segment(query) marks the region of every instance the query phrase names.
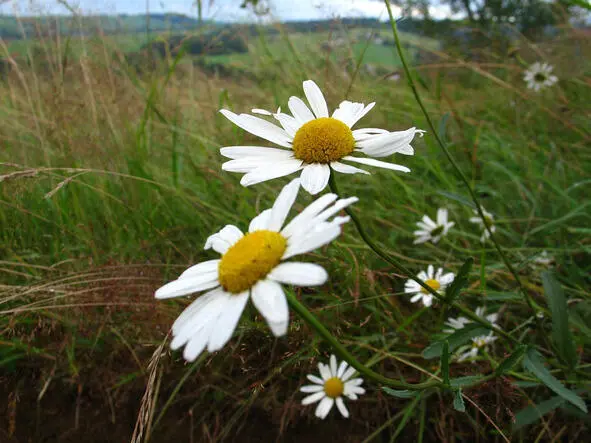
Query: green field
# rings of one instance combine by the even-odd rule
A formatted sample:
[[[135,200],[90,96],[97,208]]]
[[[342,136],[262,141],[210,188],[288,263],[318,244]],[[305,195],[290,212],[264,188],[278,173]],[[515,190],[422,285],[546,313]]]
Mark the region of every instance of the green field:
[[[323,49],[330,33],[283,33],[248,38],[249,53],[205,57],[209,62],[236,68],[228,73],[212,74],[186,59],[164,60],[154,72],[134,72],[120,55],[139,50],[146,41],[142,33],[55,41],[11,41],[8,52],[31,53],[32,62],[16,57],[8,72],[0,72],[0,304],[0,390],[3,396],[0,441],[132,441],[136,442],[201,441],[420,441],[583,441],[589,430],[591,366],[589,347],[591,340],[591,224],[590,40],[576,30],[564,29],[552,40],[511,42],[515,52],[458,54],[435,39],[404,33],[401,40],[411,62],[413,84],[424,104],[426,115],[418,104],[395,47],[366,42],[363,28],[345,33],[345,43],[333,51]],[[255,306],[250,301],[231,339],[222,349],[185,363],[181,351],[170,351],[170,325],[198,295],[157,301],[153,293],[191,265],[218,257],[203,248],[207,238],[229,223],[245,231],[253,217],[273,205],[278,193],[296,174],[245,188],[239,184],[243,174],[223,171],[220,148],[230,146],[276,146],[235,127],[218,110],[286,109],[289,96],[303,97],[302,82],[311,78],[321,87],[331,112],[344,100],[377,104],[355,127],[402,131],[414,126],[428,132],[413,139],[414,156],[398,154],[375,159],[409,167],[410,174],[357,164],[372,175],[333,173],[342,196],[360,197],[351,209],[380,257],[349,221],[334,242],[294,259],[322,265],[330,277],[321,287],[283,287],[290,296],[300,301],[325,328],[326,334],[291,305],[289,330],[284,337],[275,338]],[[314,406],[301,405],[307,374],[318,374],[318,364],[344,348],[361,363],[366,393],[347,403],[351,416],[347,421],[334,409],[325,421],[314,417]],[[411,302],[404,283],[431,265],[456,274],[457,284],[430,307]],[[438,208],[447,208],[455,226],[437,243],[413,244],[416,225],[425,214],[434,219]],[[495,331],[467,326],[451,337],[443,332],[447,318],[473,314],[481,306],[498,315]],[[552,64],[559,83],[538,93],[526,88],[522,71],[537,60]],[[495,241],[480,242],[481,228],[470,221],[475,207],[470,188],[480,205],[494,215]],[[458,350],[491,331],[498,338],[470,361],[457,361]],[[301,189],[288,220],[329,189],[314,197]],[[368,64],[402,75],[398,82],[367,70]],[[419,54],[437,52],[440,58],[427,65],[420,62]],[[380,37],[392,39],[392,32],[381,30]],[[538,259],[546,251],[552,262]],[[445,339],[451,353],[441,352]]]

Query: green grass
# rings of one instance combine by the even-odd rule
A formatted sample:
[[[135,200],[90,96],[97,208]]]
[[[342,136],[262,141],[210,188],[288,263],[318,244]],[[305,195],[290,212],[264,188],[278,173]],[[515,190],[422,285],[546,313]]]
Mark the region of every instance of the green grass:
[[[558,401],[541,422],[525,407],[551,400],[556,395],[519,364],[503,376],[465,391],[466,413],[454,411],[452,393],[430,390],[414,398],[394,398],[382,392],[379,384],[366,380],[367,394],[350,405],[352,420],[315,420],[312,407],[301,407],[298,388],[332,350],[293,312],[288,336],[275,340],[253,306],[248,307],[230,344],[186,366],[179,352],[167,352],[166,332],[183,307],[195,298],[155,302],[153,291],[191,265],[215,256],[202,248],[207,237],[228,223],[246,229],[251,218],[271,204],[286,178],[247,188],[239,186],[240,174],[222,172],[219,147],[262,143],[229,123],[217,110],[285,109],[290,95],[303,96],[300,82],[311,77],[321,86],[332,110],[351,86],[348,100],[378,103],[358,126],[402,130],[414,126],[427,130],[426,122],[403,78],[398,84],[363,72],[354,77],[356,62],[398,67],[392,47],[352,44],[353,53],[329,57],[317,49],[326,35],[296,34],[252,41],[250,54],[209,59],[248,67],[245,76],[211,77],[184,61],[170,74],[137,76],[110,50],[101,57],[77,58],[63,66],[54,46],[48,44],[47,71],[36,71],[23,63],[0,84],[0,163],[0,270],[2,274],[0,359],[7,382],[2,385],[7,419],[0,430],[23,441],[51,436],[129,441],[140,408],[147,418],[138,425],[156,441],[219,441],[240,434],[245,441],[314,441],[342,435],[346,441],[389,440],[398,435],[407,440],[503,441],[511,435],[515,413],[526,423],[513,437],[519,441],[563,439],[575,441],[588,433],[588,416]],[[572,56],[577,50],[589,54],[588,43],[565,31],[558,39],[539,43],[538,50],[556,69],[560,84],[536,96],[524,88],[519,59],[494,59],[495,67],[450,58],[445,68],[418,69],[420,92],[442,136],[487,210],[495,214],[497,238],[530,295],[541,308],[545,318],[537,324],[514,279],[490,244],[481,245],[466,190],[429,132],[414,141],[415,155],[383,159],[408,166],[413,172],[405,174],[371,168],[372,175],[337,175],[342,194],[361,198],[354,208],[372,238],[416,274],[430,263],[456,273],[467,257],[476,260],[458,302],[472,310],[484,304],[489,312],[500,312],[499,325],[516,338],[540,350],[554,376],[589,402],[590,247],[589,152],[589,58]],[[357,358],[389,378],[415,383],[440,375],[440,362],[422,358],[422,350],[441,335],[444,320],[459,313],[440,303],[429,309],[412,304],[404,293],[405,278],[370,251],[349,222],[338,240],[304,258],[326,267],[331,279],[321,288],[292,291]],[[576,361],[570,368],[551,336],[557,325],[541,279],[542,268],[531,263],[544,249],[555,257],[554,273],[564,292]],[[438,244],[413,245],[414,224],[426,213],[433,218],[438,207],[447,207],[456,227]],[[500,340],[474,364],[451,363],[451,378],[490,373],[517,347]],[[135,49],[138,42],[110,36],[95,48],[119,46],[121,52]],[[537,60],[527,41],[518,44],[522,60]],[[295,206],[297,212],[314,199],[302,191]],[[412,45],[435,50],[432,40],[413,39]]]

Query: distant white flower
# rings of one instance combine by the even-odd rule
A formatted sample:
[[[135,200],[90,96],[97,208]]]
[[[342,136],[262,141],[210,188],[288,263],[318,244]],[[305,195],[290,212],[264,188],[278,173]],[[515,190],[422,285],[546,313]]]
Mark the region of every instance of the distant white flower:
[[[302,400],[302,405],[307,405],[319,402],[315,412],[316,417],[323,419],[328,415],[334,404],[336,404],[337,408],[343,417],[348,418],[349,414],[344,402],[343,396],[351,400],[356,400],[358,396],[365,393],[365,389],[360,386],[364,381],[360,378],[352,378],[356,371],[353,367],[348,367],[347,363],[343,361],[337,366],[337,361],[335,356],[331,355],[329,364],[318,363],[319,372],[321,377],[307,374],[307,378],[314,384],[303,386],[300,391],[306,393],[312,393]]]
[[[468,324],[472,323],[473,321],[462,316],[461,317],[455,318],[449,317],[445,323],[445,325],[449,327],[448,329],[444,329],[443,332],[450,334],[462,328]],[[497,323],[498,317],[498,313],[486,314],[486,308],[483,306],[479,307],[475,310],[475,314],[479,317],[485,319],[489,322],[494,326],[498,328],[499,327]]]
[[[527,84],[527,87],[537,92],[544,88],[553,86],[558,80],[556,76],[552,75],[553,67],[546,63],[535,62],[524,72],[524,80]]]
[[[549,255],[547,251],[544,251],[538,255],[534,258],[533,263],[542,267],[549,267],[555,262],[555,258],[553,256]]]
[[[185,345],[183,356],[186,360],[192,361],[206,349],[211,352],[221,349],[230,339],[250,297],[276,337],[287,333],[289,318],[288,305],[281,285],[312,286],[322,285],[327,279],[327,272],[320,266],[312,263],[286,262],[291,257],[309,252],[329,243],[341,233],[341,225],[348,221],[350,217],[334,216],[345,207],[357,201],[355,197],[339,200],[336,194],[326,194],[316,200],[284,226],[286,219],[297,196],[300,186],[300,180],[296,179],[284,187],[271,209],[265,210],[252,220],[246,235],[236,226],[228,225],[207,239],[204,249],[212,249],[222,255],[220,259],[205,261],[189,268],[175,280],[161,287],[154,295],[160,300],[209,290],[186,308],[172,325],[173,339],[170,347],[175,350]]]
[[[301,171],[302,187],[312,194],[317,194],[326,187],[332,170],[345,174],[368,173],[364,170],[342,162],[350,162],[404,172],[411,172],[407,167],[370,158],[356,156],[351,154],[364,154],[370,157],[386,157],[396,153],[413,156],[414,151],[410,144],[416,135],[425,132],[414,127],[404,131],[390,132],[384,129],[369,128],[352,130],[351,128],[374,107],[375,103],[367,104],[342,101],[330,117],[327,104],[319,87],[311,79],[302,83],[310,107],[300,98],[292,96],[287,103],[292,115],[280,112],[274,113],[255,108],[252,112],[273,117],[280,125],[249,114],[236,114],[223,108],[220,113],[241,128],[284,149],[258,146],[234,146],[222,148],[220,152],[224,156],[233,159],[221,165],[223,170],[245,174],[240,183],[245,187]]]
[[[450,272],[450,273],[443,274],[443,268],[438,268],[436,273],[433,266],[429,265],[426,272],[422,270],[417,277],[430,287],[442,295],[449,284],[453,283],[454,278],[454,274]],[[433,302],[433,295],[431,294],[419,284],[415,280],[410,279],[405,282],[405,293],[410,294],[416,294],[409,300],[413,303],[421,301],[426,308],[431,306]]]
[[[498,338],[491,333],[487,335],[472,338],[472,344],[469,348],[465,347],[460,348],[458,354],[457,361],[460,362],[473,359],[478,356],[480,350],[487,349],[489,345],[493,343],[496,339]]]
[[[444,208],[439,208],[437,212],[437,222],[434,222],[429,216],[425,215],[423,216],[422,221],[416,223],[420,230],[414,231],[415,240],[413,244],[420,244],[429,241],[435,244],[444,236],[447,235],[448,231],[456,224],[448,221],[448,210]]]
[[[470,222],[480,225],[482,229],[482,233],[480,239],[481,243],[485,243],[488,238],[490,238],[490,235],[488,231],[485,226],[485,222],[490,229],[493,234],[496,230],[494,223],[494,218],[492,214],[487,211],[482,207],[482,211],[485,217],[485,221],[484,223],[477,210],[472,210],[476,216],[469,219]]]

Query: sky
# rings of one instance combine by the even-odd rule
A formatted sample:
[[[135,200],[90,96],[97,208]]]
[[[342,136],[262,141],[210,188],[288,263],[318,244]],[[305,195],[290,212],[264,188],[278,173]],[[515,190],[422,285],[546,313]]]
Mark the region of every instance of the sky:
[[[379,0],[269,0],[271,17],[281,21],[322,19],[338,17],[372,17],[386,19],[387,14],[383,1]],[[194,16],[198,15],[194,0],[66,0],[69,4],[86,15],[91,14],[141,14],[146,12],[148,6],[151,13],[173,12]],[[31,15],[44,14],[64,14],[68,12],[66,8],[60,4],[60,0],[0,0],[0,13],[7,14]],[[202,0],[204,18],[220,21],[253,21],[257,19],[252,13],[240,8],[241,0]],[[432,7],[431,13],[436,18],[444,18],[449,16],[449,8],[442,6]],[[400,14],[399,8],[393,6],[393,10],[396,16]]]

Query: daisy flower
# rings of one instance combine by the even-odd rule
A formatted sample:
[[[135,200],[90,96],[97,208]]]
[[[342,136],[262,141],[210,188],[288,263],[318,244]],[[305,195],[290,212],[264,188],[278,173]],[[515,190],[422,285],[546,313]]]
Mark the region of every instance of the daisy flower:
[[[231,160],[222,165],[223,170],[245,174],[240,183],[245,187],[301,171],[302,187],[311,194],[317,194],[327,186],[331,170],[345,174],[368,173],[364,170],[342,162],[350,162],[404,172],[411,172],[407,167],[370,158],[362,157],[352,154],[362,154],[377,158],[386,157],[396,153],[413,156],[414,151],[410,144],[416,134],[425,132],[414,127],[405,131],[391,132],[378,128],[352,129],[354,125],[374,107],[375,103],[367,104],[342,101],[330,117],[328,107],[320,88],[311,80],[303,81],[303,87],[309,106],[300,98],[292,96],[287,103],[291,114],[279,112],[275,113],[255,108],[254,113],[266,115],[275,119],[279,124],[248,114],[236,114],[223,108],[220,112],[238,127],[280,147],[276,148],[257,146],[234,146],[221,148],[221,154]]]
[[[331,242],[341,233],[341,225],[349,221],[349,217],[334,216],[345,207],[357,201],[356,197],[338,200],[336,194],[326,194],[316,200],[285,225],[286,218],[297,196],[300,186],[300,180],[296,179],[284,187],[271,209],[267,209],[253,219],[246,235],[236,226],[228,225],[206,240],[205,249],[212,249],[222,255],[220,259],[205,261],[189,268],[175,280],[158,289],[154,295],[159,299],[177,297],[208,290],[207,293],[198,298],[185,309],[172,326],[173,338],[171,346],[175,350],[185,345],[183,356],[186,360],[192,361],[206,349],[211,352],[221,349],[229,340],[250,297],[276,337],[286,334],[289,318],[288,305],[281,284],[304,286],[322,285],[327,279],[327,272],[320,266],[312,263],[288,262],[291,257],[309,252]]]
[[[553,67],[545,63],[535,62],[524,72],[524,80],[527,84],[527,87],[537,92],[544,88],[553,86],[558,80],[556,76],[552,74]]]
[[[414,244],[420,244],[429,241],[435,244],[444,236],[447,235],[448,231],[456,224],[448,221],[448,210],[444,208],[439,208],[437,212],[437,222],[434,222],[429,216],[425,215],[423,216],[422,220],[416,223],[420,229],[414,232],[415,239]]]
[[[462,317],[454,318],[450,317],[444,324],[450,328],[442,331],[450,334],[455,332],[456,330],[461,329],[466,325],[473,322],[472,320]],[[497,323],[498,317],[498,313],[486,314],[486,307],[483,306],[478,308],[474,311],[477,316],[487,320],[489,322],[494,326],[498,328],[499,327]]]
[[[462,362],[466,360],[471,360],[478,356],[480,350],[486,349],[498,338],[491,333],[490,334],[472,338],[472,345],[468,347],[464,347],[460,348],[457,358],[457,362]]]
[[[351,400],[356,400],[358,396],[365,393],[365,389],[361,387],[364,379],[358,378],[352,378],[356,371],[353,367],[348,367],[347,362],[343,361],[337,366],[337,361],[335,356],[331,355],[329,364],[318,363],[319,372],[321,377],[310,375],[306,376],[313,384],[301,387],[300,391],[312,394],[305,397],[302,401],[303,406],[319,402],[315,412],[316,417],[323,419],[327,417],[335,403],[337,408],[343,417],[348,418],[349,414],[344,402],[343,396]]]
[[[543,251],[543,252],[536,256],[533,261],[533,264],[542,267],[549,267],[555,262],[555,258],[553,256],[549,255],[547,251]]]
[[[429,265],[426,272],[422,270],[417,277],[434,290],[441,294],[443,294],[448,285],[452,283],[454,279],[454,274],[450,272],[450,273],[443,274],[443,268],[438,268],[436,274],[433,266]],[[405,284],[405,293],[410,294],[416,294],[409,300],[413,303],[421,301],[426,308],[431,306],[433,302],[433,295],[431,294],[417,282],[411,279],[408,279]]]
[[[492,214],[487,211],[483,208],[481,208],[485,219],[484,223],[477,210],[473,210],[475,216],[470,218],[469,221],[476,224],[480,225],[482,229],[482,233],[480,239],[480,243],[485,243],[488,238],[490,238],[490,234],[486,228],[485,223],[489,227],[491,232],[493,233],[497,230],[494,224],[494,218]]]

